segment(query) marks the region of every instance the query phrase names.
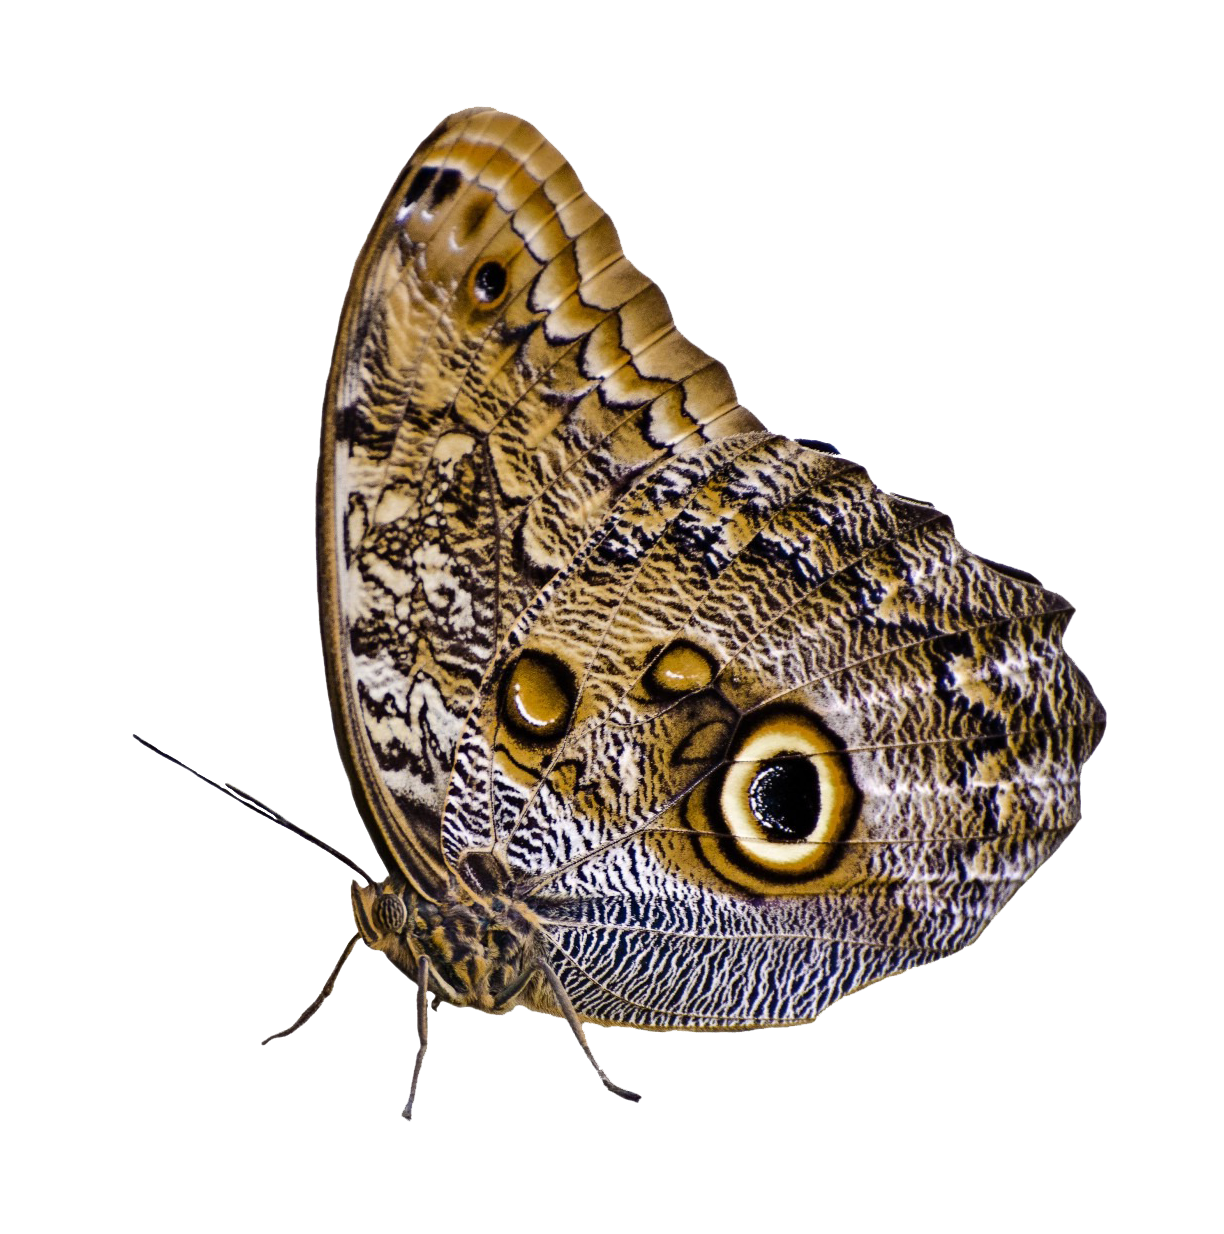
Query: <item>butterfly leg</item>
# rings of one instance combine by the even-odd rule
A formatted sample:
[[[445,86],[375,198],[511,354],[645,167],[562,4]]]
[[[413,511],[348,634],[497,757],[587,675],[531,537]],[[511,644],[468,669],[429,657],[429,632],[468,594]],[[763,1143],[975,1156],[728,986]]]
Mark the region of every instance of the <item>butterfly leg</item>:
[[[640,1095],[621,1088],[612,1082],[596,1061],[586,1039],[582,1025],[570,1000],[556,973],[546,961],[539,960],[538,967],[548,983],[570,1027],[591,1064],[597,1072],[606,1088],[617,1095],[634,1102],[640,1101]]]
[[[311,1005],[302,1013],[292,1026],[268,1037],[261,1044],[266,1045],[269,1041],[289,1035],[297,1030],[317,1012],[326,998],[332,992],[338,973],[361,937],[359,932],[350,940],[326,982],[321,992]]]
[[[418,961],[417,984],[417,1022],[419,1046],[415,1061],[409,1099],[401,1114],[405,1119],[410,1120],[423,1060],[427,1049],[430,970],[428,956],[422,955]]]

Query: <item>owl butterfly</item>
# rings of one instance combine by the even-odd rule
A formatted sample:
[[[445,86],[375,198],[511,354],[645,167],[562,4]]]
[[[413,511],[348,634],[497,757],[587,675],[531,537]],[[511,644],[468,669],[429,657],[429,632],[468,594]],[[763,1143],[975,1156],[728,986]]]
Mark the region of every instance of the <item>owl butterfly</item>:
[[[807,1022],[851,990],[967,946],[1079,819],[1078,771],[1103,732],[1104,711],[1059,642],[1072,608],[1029,575],[967,553],[935,507],[883,492],[829,445],[774,436],[738,403],[726,370],[678,333],[662,293],[622,255],[616,230],[557,151],[524,121],[486,108],[451,116],[419,147],[387,198],[356,265],[338,332],[324,412],[317,512],[321,621],[333,718],[355,799],[389,877],[351,891],[360,937],[417,982],[422,1058],[427,997],[499,1013],[519,1004],[566,1017],[586,1050],[581,1021],[659,1029],[729,1030]]]

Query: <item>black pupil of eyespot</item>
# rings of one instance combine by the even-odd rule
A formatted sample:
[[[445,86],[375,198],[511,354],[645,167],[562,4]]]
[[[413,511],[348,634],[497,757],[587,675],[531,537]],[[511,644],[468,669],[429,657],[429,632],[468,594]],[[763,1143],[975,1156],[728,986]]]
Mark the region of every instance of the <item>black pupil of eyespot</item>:
[[[506,286],[506,272],[504,267],[496,262],[487,262],[477,270],[474,282],[474,290],[477,298],[486,303],[491,303],[500,297]]]
[[[775,839],[783,842],[805,838],[815,827],[820,811],[820,795],[818,775],[810,760],[801,757],[782,758],[763,767],[752,780],[749,790],[749,805],[758,824]]]

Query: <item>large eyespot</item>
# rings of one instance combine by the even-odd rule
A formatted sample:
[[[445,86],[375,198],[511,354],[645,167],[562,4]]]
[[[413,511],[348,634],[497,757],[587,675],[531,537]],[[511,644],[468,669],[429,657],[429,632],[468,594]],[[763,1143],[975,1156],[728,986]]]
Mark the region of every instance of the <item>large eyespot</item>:
[[[558,658],[536,651],[524,651],[505,673],[501,687],[500,716],[513,735],[530,744],[550,743],[559,738],[568,728],[576,693],[573,674]]]
[[[377,896],[374,902],[372,914],[376,925],[387,934],[398,934],[407,923],[407,911],[402,899],[397,895],[384,893]]]
[[[476,301],[486,307],[494,307],[500,303],[505,294],[508,283],[506,267],[497,261],[486,261],[476,269],[471,281],[471,294]]]
[[[687,640],[675,640],[659,652],[645,675],[646,688],[657,697],[676,696],[707,688],[712,682],[715,669],[714,662],[708,653]]]
[[[849,762],[839,742],[812,714],[797,708],[773,709],[751,719],[729,753],[723,770],[691,796],[684,815],[690,826],[706,835],[698,843],[705,860],[731,881],[754,892],[798,892],[835,863],[839,844],[854,822],[860,798],[851,778]]]

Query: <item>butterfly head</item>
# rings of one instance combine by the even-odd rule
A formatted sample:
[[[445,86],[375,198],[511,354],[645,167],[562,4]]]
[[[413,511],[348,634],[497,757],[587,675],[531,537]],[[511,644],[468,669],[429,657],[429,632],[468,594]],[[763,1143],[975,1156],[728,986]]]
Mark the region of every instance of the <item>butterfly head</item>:
[[[356,880],[352,884],[352,904],[357,925],[363,941],[373,949],[385,952],[398,964],[397,954],[401,951],[410,970],[413,964],[407,953],[406,939],[416,925],[417,911],[416,896],[404,886],[387,881],[362,886]]]

